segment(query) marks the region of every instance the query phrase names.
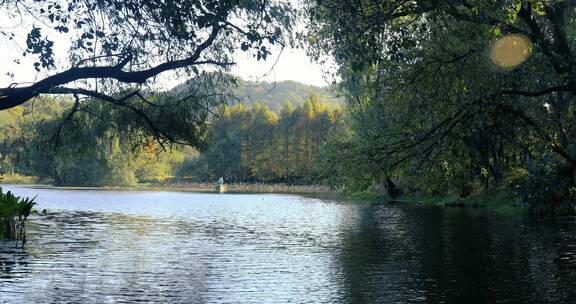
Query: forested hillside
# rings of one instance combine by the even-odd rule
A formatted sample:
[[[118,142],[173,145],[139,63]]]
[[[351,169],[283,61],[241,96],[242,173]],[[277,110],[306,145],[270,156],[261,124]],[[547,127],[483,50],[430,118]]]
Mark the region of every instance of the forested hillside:
[[[236,79],[236,84],[232,89],[230,93],[235,98],[230,98],[230,103],[240,102],[249,107],[255,103],[261,103],[266,105],[273,111],[280,111],[285,102],[289,101],[295,106],[301,106],[307,100],[310,95],[316,95],[323,101],[332,105],[344,104],[345,102],[338,92],[336,87],[319,87],[305,84],[293,81],[265,82],[257,82],[240,79]],[[179,94],[186,92],[189,81],[173,88],[170,93]]]
[[[261,103],[265,104],[273,111],[280,111],[283,107],[286,101],[290,101],[296,107],[303,105],[310,95],[316,95],[326,103],[333,105],[344,104],[344,101],[337,97],[337,93],[336,88],[325,87],[324,88],[308,85],[293,81],[267,82],[256,83],[256,82],[239,80],[237,89],[233,92],[247,107],[255,103]]]
[[[310,95],[301,106],[296,106],[290,101],[283,103],[281,111],[272,111],[266,104],[256,103],[250,108],[241,103],[227,108],[222,112],[222,118],[214,121],[213,144],[209,150],[185,165],[180,173],[198,180],[213,180],[219,177],[224,177],[233,182],[276,182],[299,183],[321,183],[320,174],[316,165],[316,158],[322,146],[332,134],[339,134],[345,126],[343,109],[334,106],[332,102],[323,101],[316,95]]]

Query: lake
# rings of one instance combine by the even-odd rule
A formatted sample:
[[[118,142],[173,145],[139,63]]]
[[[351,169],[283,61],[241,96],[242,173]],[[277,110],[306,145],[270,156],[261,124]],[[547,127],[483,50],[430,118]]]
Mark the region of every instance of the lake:
[[[250,194],[36,189],[4,184],[3,190],[12,190],[19,196],[38,196],[36,210],[48,209],[48,216],[33,215],[28,224],[28,241],[23,250],[4,245],[0,249],[0,300],[6,303],[134,303],[138,302],[201,303],[576,303],[576,220],[572,218],[543,222],[497,217],[468,209],[409,206],[353,204],[281,194]]]

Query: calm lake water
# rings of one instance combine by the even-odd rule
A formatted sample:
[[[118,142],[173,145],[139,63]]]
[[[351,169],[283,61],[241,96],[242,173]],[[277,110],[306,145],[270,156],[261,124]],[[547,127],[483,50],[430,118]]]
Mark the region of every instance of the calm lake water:
[[[38,209],[49,209],[49,216],[32,216],[28,226],[28,242],[23,250],[0,246],[0,303],[107,303],[160,302],[179,303],[576,303],[576,220],[566,219],[551,223],[538,223],[483,215],[469,210],[397,206],[372,206],[340,203],[289,195],[247,194],[202,194],[198,193],[65,190],[36,189],[3,185],[4,190],[14,190],[18,195],[31,196],[37,195]]]

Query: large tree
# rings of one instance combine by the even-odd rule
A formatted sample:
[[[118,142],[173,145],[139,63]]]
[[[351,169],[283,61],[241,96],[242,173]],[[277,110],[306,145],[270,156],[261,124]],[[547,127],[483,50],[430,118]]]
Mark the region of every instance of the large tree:
[[[0,89],[0,110],[8,109],[22,104],[42,94],[76,96],[67,121],[86,103],[98,101],[110,103],[138,115],[142,126],[160,140],[194,144],[198,129],[184,136],[176,136],[164,121],[180,118],[183,123],[201,123],[205,115],[198,115],[198,110],[209,111],[210,107],[223,102],[227,95],[231,80],[223,75],[234,63],[236,51],[248,52],[258,59],[267,59],[274,45],[284,46],[291,41],[284,33],[289,33],[294,21],[294,11],[288,1],[248,0],[211,0],[207,1],[171,0],[167,1],[113,0],[64,1],[58,0],[0,0],[0,12],[5,17],[0,26],[1,48],[18,55],[11,59],[23,65],[32,57],[38,80],[32,83],[12,83]],[[168,101],[155,101],[147,96],[148,88],[161,74],[196,78],[180,99]],[[11,76],[19,71],[2,71]],[[82,96],[93,97],[87,101],[81,100]],[[66,63],[60,63],[63,55],[67,57]]]
[[[565,175],[564,194],[574,183],[573,174],[576,170],[576,152],[573,142],[576,131],[573,127],[574,96],[576,92],[576,68],[574,59],[575,23],[575,1],[559,0],[523,0],[495,1],[487,0],[431,1],[329,0],[310,3],[312,53],[319,58],[330,56],[335,60],[355,118],[356,143],[347,146],[359,153],[349,154],[372,163],[373,177],[383,179],[390,174],[400,175],[407,170],[398,170],[399,166],[415,168],[417,172],[441,170],[446,174],[460,170],[476,171],[478,176],[490,176],[490,180],[500,181],[502,164],[530,166],[535,157],[546,158],[548,164],[557,163],[559,171],[573,172]]]

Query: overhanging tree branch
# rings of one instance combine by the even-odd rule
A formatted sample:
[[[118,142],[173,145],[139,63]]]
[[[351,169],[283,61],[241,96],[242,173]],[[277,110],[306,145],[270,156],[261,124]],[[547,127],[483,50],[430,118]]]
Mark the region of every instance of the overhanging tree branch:
[[[504,90],[500,91],[501,96],[502,95],[512,95],[528,97],[537,97],[547,95],[552,93],[565,91],[566,92],[571,92],[570,88],[566,85],[561,85],[563,86],[557,86],[551,87],[537,91],[525,91],[516,89]]]
[[[440,142],[454,131],[458,125],[470,118],[473,113],[482,111],[482,107],[473,112],[470,108],[484,105],[497,107],[509,114],[519,118],[530,127],[549,145],[550,149],[568,162],[571,166],[576,167],[576,160],[566,151],[549,135],[538,124],[535,120],[531,118],[523,112],[511,106],[493,101],[504,96],[518,96],[532,98],[544,96],[558,92],[570,91],[568,84],[562,86],[555,86],[536,91],[527,91],[515,89],[503,90],[498,91],[466,103],[454,113],[430,128],[415,132],[406,137],[379,147],[372,156],[380,155],[381,160],[387,159],[395,155],[401,155],[398,160],[394,160],[390,169],[392,169],[407,161],[423,154],[430,155],[434,149],[440,146]]]
[[[74,81],[86,79],[113,79],[125,83],[135,83],[140,84],[151,78],[156,76],[161,73],[168,71],[196,65],[204,65],[209,64],[219,66],[228,66],[234,64],[230,62],[220,62],[212,60],[199,60],[204,50],[211,46],[217,37],[221,29],[221,26],[214,26],[208,38],[198,46],[192,55],[184,59],[165,62],[148,69],[139,71],[124,71],[123,68],[127,65],[130,60],[131,56],[127,56],[122,62],[114,66],[96,67],[75,67],[54,75],[48,77],[32,85],[25,87],[9,87],[0,89],[0,110],[8,109],[20,105],[29,100],[43,93],[51,93],[51,89]],[[89,90],[80,90],[86,94]],[[94,94],[100,94],[96,92],[91,92]],[[92,96],[94,95],[82,94]]]

